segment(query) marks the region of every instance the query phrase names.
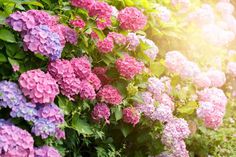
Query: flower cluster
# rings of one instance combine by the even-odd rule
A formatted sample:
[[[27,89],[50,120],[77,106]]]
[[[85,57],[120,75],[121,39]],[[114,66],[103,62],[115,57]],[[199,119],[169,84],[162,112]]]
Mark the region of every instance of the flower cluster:
[[[174,118],[176,119],[173,119],[166,124],[163,131],[161,141],[162,139],[162,143],[166,145],[170,150],[173,155],[173,156],[180,157],[189,157],[187,149],[186,151],[186,146],[184,140],[186,138],[190,135],[190,131],[188,125],[188,124],[184,119],[178,118]]]
[[[75,27],[82,28],[84,28],[86,24],[85,24],[84,20],[79,17],[76,17],[76,19],[70,21],[70,24]]]
[[[116,67],[121,76],[125,77],[127,79],[133,79],[135,75],[139,74],[143,71],[144,67],[144,64],[143,63],[138,61],[133,57],[132,57],[127,54],[126,54],[121,58],[117,59],[115,65],[116,63]]]
[[[6,107],[13,108],[14,106],[18,106],[18,105],[26,102],[26,100],[21,91],[16,83],[5,81],[1,81],[0,84],[0,106],[2,107]]]
[[[49,73],[56,79],[59,86],[61,90],[61,93],[69,98],[69,99],[74,100],[74,97],[79,94],[82,99],[87,99],[91,100],[95,99],[96,95],[95,91],[99,90],[101,86],[101,82],[99,78],[98,78],[96,74],[92,73],[91,64],[87,57],[82,57],[78,58],[74,58],[70,61],[66,60],[57,60],[49,64],[48,69]]]
[[[125,8],[119,12],[118,17],[118,21],[120,22],[120,26],[121,28],[126,30],[137,31],[144,28],[147,22],[147,17],[140,11],[137,8],[133,7],[127,7]]]
[[[136,33],[128,33],[127,38],[127,42],[128,46],[127,44],[127,49],[130,51],[135,51],[138,46],[140,43],[139,36],[136,35]]]
[[[61,46],[59,35],[56,33],[52,32],[50,28],[46,25],[38,25],[40,26],[36,26],[28,31],[27,32],[23,37],[24,44],[24,48],[25,50],[29,50],[35,53],[40,53],[43,55],[47,56],[52,60],[54,60],[61,57],[61,53],[63,49],[62,44]]]
[[[120,93],[117,89],[110,85],[106,85],[102,87],[97,94],[97,98],[102,102],[104,102],[108,104],[115,105],[119,105],[122,101],[122,97]]]
[[[155,60],[159,51],[158,47],[156,45],[152,40],[148,39],[143,36],[141,36],[139,37],[142,42],[149,47],[143,52],[152,60]]]
[[[110,123],[109,120],[110,114],[110,110],[108,106],[104,103],[99,103],[95,105],[91,114],[92,115],[92,119],[98,122],[103,119],[105,120],[105,122],[109,124]]]
[[[198,92],[198,98],[200,106],[197,110],[197,116],[204,121],[204,122],[207,127],[215,129],[219,127],[222,123],[223,118],[225,113],[227,101],[227,97],[225,95],[223,91],[217,88],[213,87],[214,88],[205,88],[205,89]]]
[[[138,110],[136,108],[132,107],[126,107],[128,108],[124,108],[122,112],[123,114],[123,120],[125,123],[132,124],[134,126],[139,122],[140,118],[140,114]]]
[[[32,137],[28,132],[17,127],[4,121],[1,121],[0,124],[0,142],[1,140],[0,147],[0,156],[9,157],[17,156],[22,157],[34,157],[34,149],[33,147],[34,141]]]
[[[35,69],[37,70],[31,70],[26,72],[22,74],[21,75],[19,79],[19,83],[23,93],[26,96],[34,103],[49,103],[53,102],[55,97],[59,94],[59,90],[58,86],[56,82],[49,73],[45,73],[39,69]]]
[[[125,36],[122,34],[121,34],[114,32],[109,32],[108,36],[106,36],[112,38],[114,43],[118,45],[126,45],[127,40]]]
[[[160,19],[160,21],[167,22],[169,22],[171,17],[171,11],[167,8],[164,6],[160,5],[156,5],[155,8],[157,12],[158,19]]]
[[[89,10],[91,6],[95,3],[95,0],[71,0],[71,2],[72,6],[77,7],[83,8],[84,9]]]
[[[227,65],[227,72],[233,76],[234,77],[236,77],[236,62],[229,62]]]
[[[66,41],[72,44],[76,44],[77,42],[77,33],[72,29],[66,26],[62,25],[58,23],[58,18],[54,16],[52,16],[47,13],[43,11],[35,10],[28,10],[30,11],[22,12],[16,12],[10,15],[6,21],[14,30],[20,32],[24,42],[24,46],[25,50],[29,50],[35,53],[39,53],[48,57],[52,60],[54,60],[61,57],[61,53],[65,45]]]
[[[41,147],[35,148],[34,155],[36,157],[61,157],[61,156],[58,151],[54,148],[49,146],[43,146]]]
[[[97,43],[97,47],[100,53],[101,52],[103,54],[105,54],[111,52],[112,52],[112,51],[114,47],[114,43],[113,38],[112,38],[109,36],[107,37],[103,40],[99,40]]]
[[[209,69],[208,71],[204,72],[202,72],[198,66],[198,65],[193,62],[187,60],[187,58],[177,51],[171,51],[166,54],[166,67],[167,67],[169,71],[179,74],[182,78],[187,78],[192,80],[196,86],[201,88],[214,87],[220,87],[224,85],[226,81],[226,79],[225,75],[222,71],[213,69]]]
[[[111,81],[111,77],[110,79],[106,74],[106,73],[108,69],[105,67],[95,67],[92,71],[93,73],[97,75],[97,76],[100,80],[102,85],[110,84],[108,83]]]

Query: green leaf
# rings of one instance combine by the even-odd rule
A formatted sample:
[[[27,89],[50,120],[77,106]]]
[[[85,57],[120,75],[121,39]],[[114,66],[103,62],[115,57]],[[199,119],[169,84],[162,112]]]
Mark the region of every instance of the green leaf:
[[[45,3],[50,7],[51,5],[51,1],[49,0],[40,0]]]
[[[115,117],[116,121],[120,120],[122,117],[122,112],[120,107],[118,106],[119,107],[115,107]]]
[[[45,7],[39,2],[37,1],[33,1],[29,0],[31,1],[25,1],[21,2],[21,4],[32,5],[37,6],[43,8]]]
[[[128,6],[133,6],[134,4],[132,0],[124,0],[125,4]]]
[[[72,121],[72,126],[77,132],[81,134],[85,134],[89,135],[93,133],[92,130],[91,126],[84,120],[80,119],[80,117],[78,113],[77,113],[73,116]]]
[[[10,31],[6,29],[0,29],[0,40],[7,41],[5,42],[15,43],[16,41],[13,33]]]
[[[127,137],[132,131],[133,129],[134,128],[128,125],[124,125],[121,127],[121,131],[124,137]]]
[[[158,77],[164,73],[165,71],[165,66],[159,62],[151,62],[150,65],[150,69],[152,73]]]
[[[180,113],[185,114],[192,114],[198,107],[198,103],[194,101],[191,101],[189,102],[185,105],[178,107],[177,111]]]
[[[7,62],[7,58],[3,55],[5,54],[0,53],[0,62]]]
[[[10,58],[8,56],[8,60],[12,66],[17,65],[19,65],[18,61]]]
[[[18,51],[19,49],[17,45],[15,44],[11,44],[7,43],[9,44],[5,44],[6,48],[6,52],[9,57],[14,58],[14,56]]]
[[[73,109],[73,105],[71,101],[70,101],[66,98],[62,96],[58,96],[58,102],[59,106],[62,110],[65,115],[69,115]]]

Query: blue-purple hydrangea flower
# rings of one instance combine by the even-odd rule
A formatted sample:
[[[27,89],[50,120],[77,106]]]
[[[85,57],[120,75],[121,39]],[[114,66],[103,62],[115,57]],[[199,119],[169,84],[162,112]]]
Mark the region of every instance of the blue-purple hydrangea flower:
[[[32,131],[36,136],[40,136],[44,139],[45,139],[50,136],[54,136],[56,132],[56,128],[55,124],[45,119],[37,119],[34,124],[33,129],[32,127]]]

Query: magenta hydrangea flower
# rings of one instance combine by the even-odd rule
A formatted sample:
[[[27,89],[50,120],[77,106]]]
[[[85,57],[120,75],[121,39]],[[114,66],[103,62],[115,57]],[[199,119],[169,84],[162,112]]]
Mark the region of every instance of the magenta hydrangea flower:
[[[83,19],[79,17],[75,17],[77,18],[73,20],[70,20],[70,24],[75,27],[82,28],[84,28],[86,24],[85,23]]]
[[[126,41],[126,37],[122,34],[121,34],[114,32],[109,32],[108,36],[106,36],[112,38],[115,44],[120,45],[126,45],[127,39]]]
[[[79,78],[71,77],[67,77],[69,78],[63,78],[59,85],[61,90],[61,93],[67,97],[71,100],[74,100],[74,97],[79,94],[79,93],[81,89],[81,82]]]
[[[31,10],[24,12],[20,12],[18,11],[12,14],[8,17],[6,21],[15,31],[22,32],[26,32],[31,29],[37,26],[42,25],[46,25],[51,26],[57,24],[58,20],[59,19],[55,16],[52,16],[47,13],[48,12],[37,10]]]
[[[17,127],[13,125],[6,122],[1,122],[0,129],[0,156],[5,157],[34,157],[34,151],[33,144],[34,146],[34,141],[32,137],[28,132]]]
[[[97,75],[97,76],[100,80],[102,85],[110,84],[108,83],[111,81],[111,77],[110,79],[106,74],[106,73],[108,69],[105,67],[95,67],[92,71],[93,73]]]
[[[34,149],[34,156],[37,157],[61,157],[60,153],[54,148],[49,146],[41,146],[43,147],[38,147]]]
[[[110,85],[106,85],[102,87],[97,94],[97,98],[102,102],[104,102],[108,104],[115,105],[119,105],[122,101],[123,98],[122,97],[119,91],[117,91],[119,90]]]
[[[94,88],[92,84],[91,84],[87,81],[86,80],[82,80],[80,84],[80,88],[79,93],[81,98],[83,99],[94,100],[96,97],[96,93]]]
[[[115,62],[116,66],[116,67],[121,76],[125,77],[127,79],[133,79],[135,75],[139,74],[143,71],[144,67],[144,64],[143,63],[138,61],[133,57],[132,57],[127,54],[125,54],[123,58],[117,59],[116,64]]]
[[[134,126],[139,122],[140,118],[140,114],[136,108],[132,107],[128,107],[124,109],[123,108],[122,114],[123,112],[123,120],[125,123],[132,124]]]
[[[26,121],[30,121],[34,122],[38,115],[38,113],[36,109],[36,105],[31,103],[25,103],[27,102],[23,103],[22,103],[16,106],[12,107],[12,109],[10,113],[11,117],[21,117],[25,119]]]
[[[96,91],[100,89],[101,85],[101,82],[97,75],[93,73],[90,73],[89,77],[86,78],[86,79],[89,83],[93,85],[93,86]]]
[[[95,0],[71,0],[71,2],[72,6],[82,8],[88,10],[89,10],[91,6],[95,3]]]
[[[100,53],[101,52],[103,54],[105,54],[111,52],[112,52],[112,51],[114,47],[114,43],[112,38],[111,37],[107,37],[103,40],[99,40],[97,43],[97,47]]]
[[[56,82],[49,73],[45,73],[39,69],[35,69],[37,70],[31,70],[26,72],[22,74],[21,75],[19,79],[19,83],[23,93],[26,96],[34,103],[49,103],[53,102],[57,94],[58,96],[59,92],[59,89],[57,84],[56,83]]]
[[[57,125],[63,124],[64,122],[64,116],[61,110],[58,106],[53,103],[51,104],[46,104],[38,110],[38,118],[46,119],[47,120]]]
[[[110,114],[110,110],[108,106],[104,103],[99,103],[95,105],[91,114],[92,115],[92,119],[98,122],[103,119],[104,119],[107,124],[111,123],[109,121]]]
[[[61,53],[63,49],[63,47],[60,42],[60,38],[58,34],[53,32],[47,25],[38,25],[40,26],[36,26],[30,30],[26,32],[26,33],[23,37],[24,44],[24,48],[25,50],[29,50],[35,53],[39,53],[48,57],[52,60],[53,60],[57,59],[61,57]]]
[[[136,31],[144,28],[147,22],[147,17],[140,11],[137,8],[133,7],[127,7],[125,8],[119,12],[118,17],[118,21],[120,22],[120,26],[122,29]]]
[[[101,30],[105,30],[104,29],[111,26],[112,24],[111,18],[109,17],[105,17],[101,18],[102,17],[96,19],[97,28]]]
[[[55,136],[56,130],[56,126],[55,124],[51,122],[46,119],[40,119],[42,118],[38,119],[34,122],[34,124],[32,130],[31,129],[32,133],[33,133],[37,136],[41,136],[42,139],[46,139],[47,138],[50,136]]]
[[[188,125],[188,124],[184,119],[180,118],[174,118],[165,125],[162,136],[161,140],[163,144],[164,144],[169,147],[172,147],[175,141],[181,141],[188,137],[190,135],[190,131]]]
[[[54,79],[55,79],[60,82],[64,78],[68,78],[75,77],[74,70],[70,62],[71,61],[66,60],[62,60],[58,59],[54,61],[49,63],[48,67],[48,71]]]
[[[75,73],[76,77],[80,78],[81,80],[87,78],[91,72],[91,64],[87,57],[81,57],[79,58],[74,58],[70,61]]]
[[[135,34],[137,33],[128,33],[127,38],[127,42],[128,46],[127,44],[127,49],[130,51],[135,51],[138,46],[140,43],[139,37]]]
[[[233,76],[234,77],[236,77],[236,62],[229,62],[227,65],[227,72]]]
[[[99,18],[107,17],[111,17],[112,13],[112,9],[110,5],[105,2],[96,1],[91,7],[89,10],[89,15],[92,16],[97,16]]]
[[[15,83],[7,81],[1,81],[0,84],[0,105],[1,107],[5,107],[14,108],[12,107],[17,106],[22,103],[26,103],[26,100],[23,94],[19,88],[19,86]]]

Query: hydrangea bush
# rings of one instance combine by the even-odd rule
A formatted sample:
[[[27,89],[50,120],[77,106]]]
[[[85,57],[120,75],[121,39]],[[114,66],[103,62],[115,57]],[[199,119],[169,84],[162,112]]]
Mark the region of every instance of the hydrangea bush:
[[[0,2],[0,156],[7,157],[75,157],[84,156],[113,157],[121,156],[134,157],[185,157],[236,156],[236,142],[235,137],[236,127],[235,105],[236,89],[236,52],[235,41],[236,33],[235,2],[228,0],[122,0],[118,1],[106,0],[23,0],[6,0]]]

